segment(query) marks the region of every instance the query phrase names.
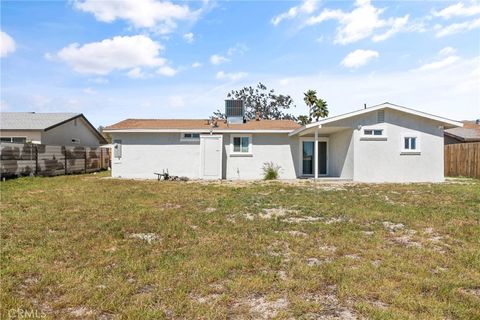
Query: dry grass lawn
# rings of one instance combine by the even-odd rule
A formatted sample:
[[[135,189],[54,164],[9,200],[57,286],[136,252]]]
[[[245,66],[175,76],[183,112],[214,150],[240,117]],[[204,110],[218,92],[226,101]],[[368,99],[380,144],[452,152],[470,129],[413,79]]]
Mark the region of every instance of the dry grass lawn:
[[[33,312],[46,318],[97,319],[448,319],[480,319],[480,181],[464,179],[457,183],[397,185],[315,185],[308,181],[298,184],[275,182],[241,183],[195,183],[115,180],[101,174],[50,178],[22,178],[1,183],[1,319],[19,318],[21,312]]]

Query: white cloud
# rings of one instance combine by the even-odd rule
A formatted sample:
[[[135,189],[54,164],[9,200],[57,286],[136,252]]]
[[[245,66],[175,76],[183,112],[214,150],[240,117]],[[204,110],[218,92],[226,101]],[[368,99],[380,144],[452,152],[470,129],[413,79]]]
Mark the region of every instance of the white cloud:
[[[440,69],[443,69],[452,65],[461,59],[459,57],[455,55],[457,50],[455,48],[451,47],[445,47],[439,51],[437,55],[437,60],[425,64],[421,66],[418,70],[423,71],[428,71]]]
[[[229,56],[236,55],[234,54],[243,55],[247,50],[248,52],[248,47],[243,43],[236,43],[234,46],[230,47],[227,51],[227,55]]]
[[[234,81],[239,80],[248,76],[248,73],[244,72],[228,73],[223,72],[225,71],[218,71],[216,75],[216,79],[223,80],[229,80]]]
[[[450,24],[450,25],[444,27],[444,26],[437,25],[436,28],[437,32],[436,33],[436,37],[442,37],[454,34],[473,30],[479,28],[480,28],[480,18],[476,19],[459,23]]]
[[[192,68],[198,68],[202,66],[202,63],[198,62],[194,62],[192,65]]]
[[[314,12],[316,10],[317,6],[317,0],[304,0],[301,5],[292,7],[287,11],[278,15],[271,19],[271,23],[276,26],[282,22],[284,20],[288,19],[292,19],[300,15],[301,14],[310,14]]]
[[[374,7],[369,0],[358,0],[354,3],[356,8],[350,12],[346,12],[339,10],[324,9],[319,15],[310,17],[305,24],[310,25],[315,25],[328,20],[337,20],[339,24],[336,34],[334,42],[343,45],[361,40],[373,36],[372,40],[376,42],[385,40],[398,32],[406,30],[417,30],[418,26],[414,23],[407,27],[409,19],[409,14],[402,17],[393,17],[386,19],[381,19],[381,16],[385,10]],[[380,35],[373,35],[376,30],[385,30]]]
[[[357,68],[361,66],[365,65],[371,61],[373,59],[379,57],[379,53],[377,52],[378,51],[358,49],[350,53],[342,60],[341,65],[348,68]]]
[[[0,30],[0,57],[5,57],[9,54],[14,52],[16,49],[16,45],[14,39],[6,33]]]
[[[441,69],[451,65],[459,60],[459,56],[450,56],[443,59],[426,64],[420,67],[419,70],[425,71],[430,70]]]
[[[131,69],[127,74],[127,76],[133,79],[141,79],[146,77],[145,73],[143,73],[141,68],[139,67],[138,67]]]
[[[223,56],[216,54],[215,54],[211,56],[210,59],[211,64],[216,65],[217,65],[230,61],[229,59]]]
[[[462,16],[471,16],[475,15],[480,14],[480,4],[475,2],[470,6],[465,7],[464,3],[460,2],[453,5],[451,5],[439,11],[434,10],[433,9],[432,14],[437,17],[441,17],[445,19],[449,19],[453,17]]]
[[[191,31],[190,33],[187,33],[183,35],[183,39],[188,43],[193,43],[194,39],[194,35]]]
[[[480,85],[480,57],[467,60],[461,60],[447,68],[433,69],[427,72],[420,70],[410,70],[389,72],[333,74],[323,73],[285,78],[280,75],[276,76],[263,76],[264,81],[281,93],[290,94],[298,106],[294,112],[305,115],[306,107],[303,103],[303,92],[314,83],[316,88],[322,88],[318,95],[327,100],[331,116],[362,109],[365,102],[369,106],[387,101],[426,112],[459,120],[478,117],[478,107],[480,103],[480,97],[477,90]]]
[[[442,56],[448,56],[453,55],[458,51],[454,48],[449,46],[447,47],[445,47],[439,51],[439,55]]]
[[[164,76],[171,77],[176,75],[178,71],[175,69],[171,67],[167,66],[163,66],[157,70],[157,73]]]
[[[149,28],[154,30],[159,33],[164,34],[168,33],[175,29],[177,20],[184,20],[191,21],[196,19],[201,11],[193,11],[186,5],[175,4],[168,1],[146,0],[131,0],[109,1],[86,0],[82,1],[78,0],[74,2],[74,7],[79,10],[93,14],[97,20],[109,23],[119,19],[126,20],[128,23],[137,28]]]
[[[390,19],[388,20],[390,25],[391,25],[391,28],[386,31],[383,34],[375,35],[371,38],[374,42],[378,42],[383,41],[389,38],[395,34],[404,30],[409,20],[409,15],[405,15],[407,16],[396,18]]]
[[[76,42],[60,50],[57,55],[60,59],[68,64],[76,71],[83,74],[90,74],[105,75],[115,70],[131,69],[137,67],[156,67],[165,65],[165,59],[159,56],[162,46],[148,37],[143,35],[138,35],[134,36],[118,36],[111,39],[106,39],[100,42],[89,43],[81,46]]]

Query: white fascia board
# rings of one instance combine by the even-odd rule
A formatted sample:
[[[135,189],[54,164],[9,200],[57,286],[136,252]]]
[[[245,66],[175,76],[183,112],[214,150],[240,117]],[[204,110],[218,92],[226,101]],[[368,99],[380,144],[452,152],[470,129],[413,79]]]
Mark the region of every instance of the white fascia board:
[[[317,126],[320,128],[323,124],[327,124],[333,122],[353,117],[374,111],[387,108],[410,114],[421,117],[433,120],[450,126],[457,127],[463,127],[463,123],[461,122],[433,115],[412,109],[397,105],[386,102],[378,105],[348,113],[333,117],[324,119],[314,123],[309,124],[290,133],[289,135],[292,136],[312,127]]]
[[[387,102],[374,106],[364,109],[325,119],[316,122],[320,124],[325,124],[340,120],[347,118],[353,117],[374,111],[387,108],[410,114],[440,122],[443,124],[448,124],[457,127],[462,127],[463,123],[449,119],[433,115],[416,110],[393,104]]]
[[[216,133],[289,133],[293,130],[248,130],[218,129],[206,130],[204,129],[106,129],[102,132],[111,133],[211,133],[209,132]]]

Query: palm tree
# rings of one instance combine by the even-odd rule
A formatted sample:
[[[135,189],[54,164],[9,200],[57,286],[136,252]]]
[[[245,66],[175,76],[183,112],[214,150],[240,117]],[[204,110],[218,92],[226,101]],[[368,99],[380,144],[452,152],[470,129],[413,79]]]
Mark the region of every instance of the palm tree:
[[[328,106],[326,101],[320,98],[318,98],[312,108],[312,112],[311,115],[318,121],[319,118],[323,118],[328,117],[329,112],[327,106]]]
[[[304,94],[304,101],[308,107],[309,109],[309,119],[311,123],[312,117],[313,106],[316,104],[317,100],[316,91],[314,90],[309,90],[305,93]]]
[[[309,118],[309,116],[305,115],[299,115],[297,121],[298,119],[299,124],[303,125],[302,126],[310,123],[311,122]]]

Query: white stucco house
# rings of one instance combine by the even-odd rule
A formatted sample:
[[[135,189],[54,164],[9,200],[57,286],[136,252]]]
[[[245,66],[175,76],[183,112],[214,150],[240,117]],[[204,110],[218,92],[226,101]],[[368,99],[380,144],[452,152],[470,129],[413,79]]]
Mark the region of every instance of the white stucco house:
[[[126,178],[157,178],[153,173],[168,170],[171,175],[186,176],[192,179],[259,179],[263,177],[262,167],[265,162],[273,162],[281,167],[280,178],[285,179],[308,178],[337,178],[362,182],[440,182],[444,180],[444,150],[443,133],[445,128],[462,127],[462,123],[389,103],[385,103],[353,112],[328,118],[303,126],[289,120],[257,120],[243,121],[242,113],[243,105],[237,101],[227,100],[227,121],[147,119],[128,119],[107,127],[105,131],[112,135],[114,146],[112,165],[112,176]]]
[[[82,113],[48,113],[26,112],[0,112],[0,142],[9,143],[23,143],[30,142],[35,144],[56,145],[81,146],[97,146],[107,143],[104,138],[87,119]]]

